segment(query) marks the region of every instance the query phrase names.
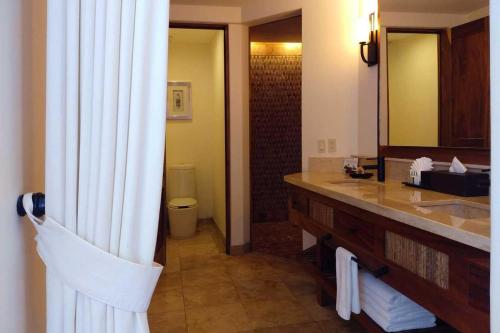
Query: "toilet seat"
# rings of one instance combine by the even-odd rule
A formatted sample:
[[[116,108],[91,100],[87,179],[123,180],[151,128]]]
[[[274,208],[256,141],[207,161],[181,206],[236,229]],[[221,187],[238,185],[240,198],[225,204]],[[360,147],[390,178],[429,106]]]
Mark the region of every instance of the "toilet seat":
[[[197,205],[197,200],[193,198],[175,198],[170,201],[169,200],[168,206],[169,208],[178,209],[186,208],[190,208]]]

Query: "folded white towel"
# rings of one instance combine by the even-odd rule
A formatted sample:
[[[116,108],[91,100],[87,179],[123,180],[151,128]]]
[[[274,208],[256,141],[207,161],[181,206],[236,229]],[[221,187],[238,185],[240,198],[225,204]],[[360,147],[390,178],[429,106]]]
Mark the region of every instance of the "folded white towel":
[[[346,320],[350,319],[351,312],[358,314],[360,313],[361,309],[359,298],[358,279],[358,268],[357,263],[352,260],[355,256],[350,252],[343,248],[339,247],[336,251],[336,280],[337,288],[336,309],[340,317]]]
[[[431,318],[424,318],[416,317],[413,319],[403,321],[391,322],[387,320],[378,313],[375,308],[362,303],[362,308],[365,313],[381,327],[384,331],[389,332],[396,332],[405,330],[418,329],[428,328],[436,326],[435,320],[436,321],[435,317]]]
[[[384,303],[393,305],[395,306],[407,302],[408,298],[402,294],[380,280],[376,278],[371,274],[365,271],[359,271],[359,288],[361,292],[368,292],[375,295],[383,301]]]
[[[380,300],[375,295],[360,291],[360,300],[369,303],[376,308],[381,312],[385,312],[390,313],[395,316],[398,315],[402,316],[409,313],[421,312],[429,315],[433,315],[430,312],[416,303],[409,299],[407,302],[396,305],[391,305]]]
[[[360,299],[361,305],[363,309],[368,308],[372,309],[372,313],[373,312],[385,322],[389,324],[397,324],[401,322],[418,320],[431,321],[435,321],[436,319],[434,315],[428,311],[421,307],[415,304],[410,304],[407,306],[403,305],[403,306],[392,311],[387,311],[383,309],[385,308],[379,306],[373,299],[364,295],[360,295]]]
[[[361,307],[363,311],[387,332],[395,332],[403,330],[418,329],[433,327],[435,326],[436,319],[434,315],[399,292],[365,271],[359,271],[359,288]]]

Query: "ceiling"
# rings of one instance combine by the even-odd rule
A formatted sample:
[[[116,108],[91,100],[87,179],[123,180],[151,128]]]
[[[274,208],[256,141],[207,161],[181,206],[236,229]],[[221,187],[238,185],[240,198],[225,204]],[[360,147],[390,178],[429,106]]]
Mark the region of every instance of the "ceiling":
[[[209,43],[213,40],[217,33],[223,33],[219,30],[192,29],[169,28],[169,39],[171,42],[186,43]]]
[[[171,0],[171,4],[178,5],[191,5],[212,6],[219,6],[236,7],[240,7],[244,5],[244,4],[248,2],[248,0]]]
[[[466,14],[489,5],[489,0],[379,0],[380,7],[380,11],[395,12],[419,12],[432,13],[455,14]]]

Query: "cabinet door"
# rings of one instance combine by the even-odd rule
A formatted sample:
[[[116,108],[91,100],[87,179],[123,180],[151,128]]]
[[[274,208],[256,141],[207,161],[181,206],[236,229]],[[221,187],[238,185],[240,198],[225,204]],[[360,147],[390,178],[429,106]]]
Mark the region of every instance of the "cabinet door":
[[[451,145],[457,147],[475,147],[490,148],[490,133],[489,128],[490,116],[489,60],[489,17],[452,28],[453,96],[453,102],[451,120]]]

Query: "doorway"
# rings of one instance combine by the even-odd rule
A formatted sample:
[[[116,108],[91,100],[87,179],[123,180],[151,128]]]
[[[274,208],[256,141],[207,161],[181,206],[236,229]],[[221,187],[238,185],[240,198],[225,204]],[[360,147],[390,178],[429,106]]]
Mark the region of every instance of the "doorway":
[[[290,18],[256,26],[250,28],[250,156],[251,202],[251,238],[252,250],[287,257],[294,257],[302,248],[302,232],[288,221],[288,190],[283,178],[285,175],[300,172],[302,168],[301,109],[302,47],[301,15]]]
[[[184,243],[196,243],[197,239],[211,239],[216,247],[215,252],[229,254],[231,229],[230,218],[229,145],[228,42],[228,27],[224,25],[186,24],[171,23],[169,33],[169,55],[168,86],[169,110],[167,117],[166,148],[162,197],[156,254],[156,261],[169,266],[176,265],[177,258],[168,253],[170,228],[169,213],[169,202],[172,197],[167,186],[169,173],[180,165],[191,165],[194,170],[198,221],[196,235]],[[170,106],[175,92],[183,92],[182,104],[175,108]],[[207,247],[206,241],[203,245]]]

